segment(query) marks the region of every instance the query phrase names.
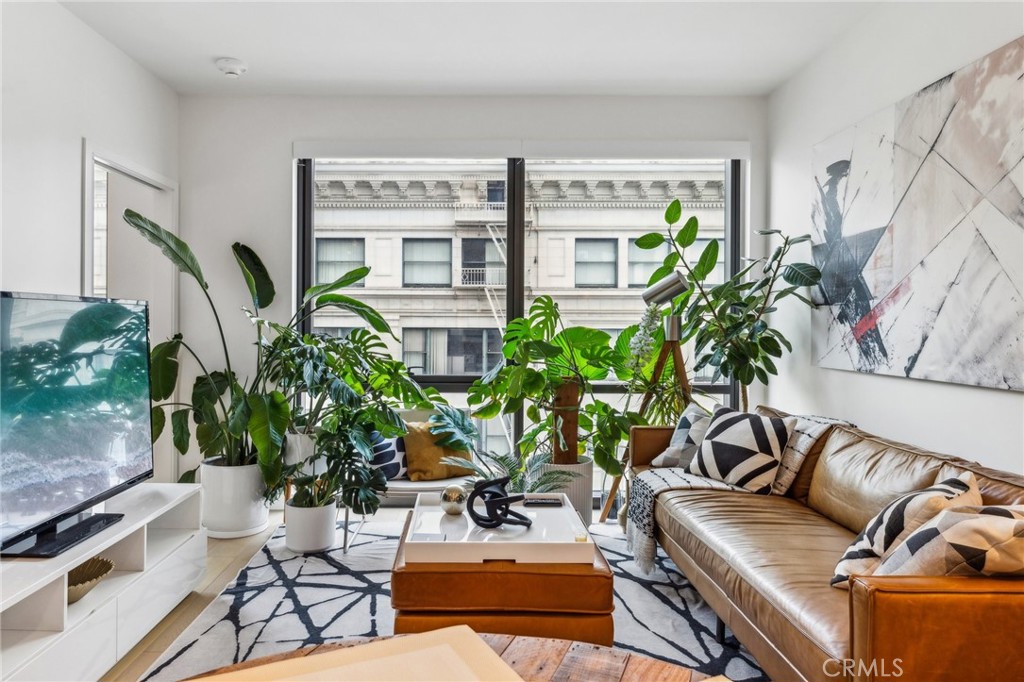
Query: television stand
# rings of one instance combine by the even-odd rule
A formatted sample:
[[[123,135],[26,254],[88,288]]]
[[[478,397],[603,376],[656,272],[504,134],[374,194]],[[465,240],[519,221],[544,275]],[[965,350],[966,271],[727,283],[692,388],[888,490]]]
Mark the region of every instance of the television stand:
[[[201,490],[197,484],[148,483],[136,486],[106,501],[104,511],[124,515],[120,521],[104,528],[53,558],[2,558],[0,570],[0,676],[4,680],[97,680],[108,671],[200,584],[206,571],[206,532],[201,526]],[[114,569],[78,602],[67,604],[68,572],[97,555],[113,561]]]
[[[12,546],[0,551],[0,557],[17,557],[50,558],[58,555],[124,518],[124,514],[82,512],[66,518]]]

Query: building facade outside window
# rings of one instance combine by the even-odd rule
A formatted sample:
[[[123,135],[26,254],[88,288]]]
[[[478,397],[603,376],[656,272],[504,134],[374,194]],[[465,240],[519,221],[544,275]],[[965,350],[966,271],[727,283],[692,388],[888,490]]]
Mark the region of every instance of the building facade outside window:
[[[592,288],[616,288],[618,281],[618,239],[601,239],[577,238],[575,242],[575,287]]]
[[[450,287],[452,283],[452,239],[438,239],[404,238],[403,243],[403,285],[415,287]]]
[[[628,286],[632,288],[646,288],[650,276],[662,263],[669,252],[669,244],[663,244],[655,249],[646,250],[636,247],[636,238],[630,238],[628,245]]]
[[[489,238],[462,238],[462,247],[461,274],[459,280],[463,286],[479,286],[483,285],[504,286],[506,281],[506,265],[499,246],[495,241]]]
[[[315,283],[320,284],[334,282],[348,272],[365,265],[365,240],[360,238],[321,238],[315,239],[316,261]],[[364,282],[360,281],[353,286],[364,286]]]

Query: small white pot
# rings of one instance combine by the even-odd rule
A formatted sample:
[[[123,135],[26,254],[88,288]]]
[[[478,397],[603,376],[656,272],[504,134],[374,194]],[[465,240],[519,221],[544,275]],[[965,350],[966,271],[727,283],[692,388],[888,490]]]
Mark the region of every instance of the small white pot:
[[[560,490],[565,493],[586,526],[592,524],[593,514],[593,486],[594,466],[592,458],[581,456],[579,463],[571,465],[561,465],[549,463],[542,465],[542,472],[555,470],[568,471],[578,474],[568,485]]]
[[[286,547],[290,550],[297,553],[307,553],[320,552],[328,549],[335,544],[338,509],[335,502],[319,507],[300,507],[292,505],[290,501],[286,505]]]
[[[242,537],[259,533],[267,528],[269,509],[263,496],[265,486],[261,472],[256,464],[241,466],[225,466],[203,461],[200,471],[203,494],[203,524],[207,530],[207,535],[212,538],[225,539]]]

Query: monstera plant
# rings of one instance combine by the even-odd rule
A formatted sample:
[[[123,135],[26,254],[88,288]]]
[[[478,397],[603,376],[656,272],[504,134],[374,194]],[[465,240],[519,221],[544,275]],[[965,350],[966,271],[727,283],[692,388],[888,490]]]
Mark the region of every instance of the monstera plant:
[[[180,333],[152,348],[151,359],[154,441],[165,428],[168,410],[174,448],[184,455],[189,449],[193,433],[203,459],[202,478],[204,487],[218,486],[204,497],[204,523],[212,537],[233,537],[258,532],[266,526],[266,506],[261,498],[266,486],[277,486],[283,474],[282,443],[293,418],[289,397],[281,389],[278,363],[268,361],[275,330],[259,314],[275,301],[275,286],[263,262],[251,248],[238,242],[231,247],[252,303],[252,310],[244,310],[254,329],[255,368],[250,377],[243,378],[236,374],[221,319],[199,262],[187,243],[130,208],[123,213],[124,220],[161,251],[180,271],[192,279],[206,299],[219,335],[222,357],[210,358],[191,346]],[[390,326],[375,309],[338,291],[364,278],[369,269],[361,268],[330,283],[308,289],[301,307],[284,327],[295,327],[303,319],[324,308],[335,307],[357,314],[379,333],[391,334]],[[184,351],[200,368],[187,396],[170,401],[179,380],[180,355]],[[196,468],[183,473],[181,481],[195,481]],[[244,486],[233,479],[246,476]]]
[[[679,268],[684,272],[689,288],[671,302],[672,313],[683,317],[682,340],[694,342],[695,362],[694,370],[698,372],[709,366],[714,368],[713,382],[724,376],[736,380],[740,384],[742,409],[747,409],[747,387],[756,381],[767,385],[770,375],[778,374],[774,359],[782,357],[784,350],[792,351],[792,345],[778,329],[772,327],[768,316],[777,310],[779,302],[790,297],[812,305],[801,292],[802,288],[817,285],[822,275],[813,264],[786,261],[792,246],[810,240],[809,234],[791,238],[774,229],[757,231],[760,235],[781,236],[781,242],[768,257],[752,259],[742,270],[724,282],[716,284],[707,281],[718,261],[719,245],[717,239],[710,239],[693,265],[683,252],[695,244],[699,229],[697,217],[690,217],[679,230],[675,228],[681,219],[681,204],[676,199],[667,208],[665,213],[666,231],[647,233],[636,240],[637,248],[654,249],[668,243],[670,250],[662,264],[650,277],[649,286],[671,275]]]

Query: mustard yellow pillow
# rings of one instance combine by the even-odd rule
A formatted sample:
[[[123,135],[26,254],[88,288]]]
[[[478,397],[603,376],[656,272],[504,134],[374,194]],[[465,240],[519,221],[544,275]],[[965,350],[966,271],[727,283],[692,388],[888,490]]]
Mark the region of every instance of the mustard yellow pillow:
[[[404,437],[408,467],[408,478],[413,481],[429,481],[464,476],[472,474],[470,469],[444,464],[440,460],[448,455],[468,459],[468,453],[457,451],[437,445],[435,435],[430,432],[430,424],[426,422],[407,422],[408,433]]]

